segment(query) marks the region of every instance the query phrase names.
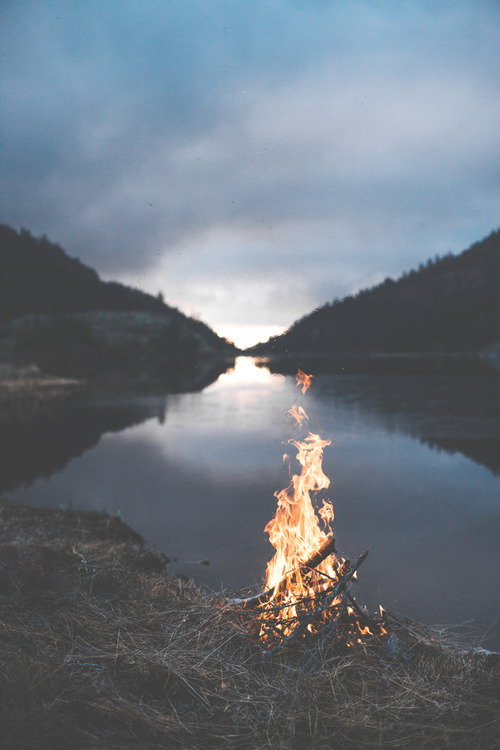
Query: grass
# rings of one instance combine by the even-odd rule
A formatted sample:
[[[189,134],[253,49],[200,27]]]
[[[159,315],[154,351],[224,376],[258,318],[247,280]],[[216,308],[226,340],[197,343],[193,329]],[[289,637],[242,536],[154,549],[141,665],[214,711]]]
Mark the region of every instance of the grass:
[[[267,748],[293,750],[369,748],[459,748],[492,750],[498,743],[500,657],[467,647],[425,626],[391,617],[389,638],[371,639],[358,648],[335,652],[325,646],[312,662],[310,650],[296,646],[269,656],[257,639],[255,613],[204,593],[192,581],[167,574],[164,560],[145,548],[140,537],[119,519],[102,514],[26,508],[5,499],[0,502],[0,684],[2,740],[6,748],[62,748],[150,749]]]

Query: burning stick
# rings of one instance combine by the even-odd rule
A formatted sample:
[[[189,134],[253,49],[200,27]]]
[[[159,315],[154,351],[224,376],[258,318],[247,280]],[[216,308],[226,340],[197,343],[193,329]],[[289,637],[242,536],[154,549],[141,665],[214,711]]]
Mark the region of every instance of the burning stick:
[[[335,539],[330,535],[320,548],[302,565],[297,569],[301,577],[317,567],[321,562],[331,555],[336,553]],[[292,571],[276,586],[268,589],[260,594],[245,598],[234,598],[230,600],[230,603],[246,606],[253,607],[268,601],[275,591],[280,591],[286,588],[288,579],[297,571]]]
[[[287,646],[293,641],[310,633],[322,634],[322,638],[316,645],[320,649],[336,634],[339,641],[352,638],[357,641],[360,635],[368,633],[372,634],[367,626],[369,625],[376,631],[380,631],[379,624],[361,612],[351,596],[347,586],[368,554],[368,549],[353,562],[346,561],[343,567],[344,571],[330,588],[323,591],[318,595],[297,600],[294,604],[270,604],[265,608],[266,614],[264,629],[261,633],[268,645],[269,656]],[[297,614],[284,624],[280,622],[280,611],[293,605]],[[354,604],[365,621],[365,628],[360,627],[358,618],[349,617],[349,604]],[[351,613],[355,612],[351,607]]]

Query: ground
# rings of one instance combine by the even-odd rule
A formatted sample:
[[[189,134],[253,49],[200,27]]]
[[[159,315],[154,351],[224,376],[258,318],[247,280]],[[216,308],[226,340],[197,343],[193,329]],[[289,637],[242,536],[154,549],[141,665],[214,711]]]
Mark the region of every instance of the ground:
[[[299,645],[268,655],[258,639],[256,613],[203,593],[193,582],[168,574],[168,560],[145,548],[141,537],[117,518],[101,514],[24,507],[5,498],[0,501],[0,683],[2,738],[6,748],[66,750],[80,748],[123,749],[190,748],[308,749],[393,748],[459,748],[492,750],[498,743],[500,657],[468,647],[414,623],[391,619],[389,637],[369,640],[357,648],[339,650],[328,646],[315,653]]]

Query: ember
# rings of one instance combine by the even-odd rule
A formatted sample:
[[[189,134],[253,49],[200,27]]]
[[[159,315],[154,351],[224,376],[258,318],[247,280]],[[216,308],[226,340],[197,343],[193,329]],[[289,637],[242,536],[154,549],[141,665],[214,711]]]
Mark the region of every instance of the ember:
[[[309,640],[313,637],[318,646],[330,641],[347,646],[362,642],[363,636],[384,635],[382,609],[380,618],[370,618],[357,604],[349,589],[349,585],[356,580],[357,570],[367,555],[367,550],[353,562],[337,557],[331,526],[334,516],[332,503],[324,499],[317,509],[318,492],[329,487],[330,481],[322,469],[323,449],[331,444],[330,440],[321,439],[319,435],[309,432],[304,440],[289,440],[296,449],[301,472],[292,476],[289,486],[276,494],[278,505],[275,517],[264,527],[276,551],[267,567],[264,593],[241,601],[246,604],[259,607],[260,639],[271,650],[284,646],[294,639]],[[309,421],[304,407],[295,405],[288,411],[302,428]],[[297,374],[297,384],[304,394],[311,384],[312,375],[307,375],[300,370]]]

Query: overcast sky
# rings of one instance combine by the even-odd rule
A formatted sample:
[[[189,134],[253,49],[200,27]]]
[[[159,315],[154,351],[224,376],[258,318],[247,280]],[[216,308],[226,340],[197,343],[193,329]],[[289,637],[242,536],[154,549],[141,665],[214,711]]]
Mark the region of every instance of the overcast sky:
[[[457,253],[500,226],[500,0],[157,0],[0,0],[2,110],[1,222],[47,236],[109,279],[117,279],[155,294],[161,290],[167,301],[240,341],[264,337],[323,304],[411,269],[435,254]]]

